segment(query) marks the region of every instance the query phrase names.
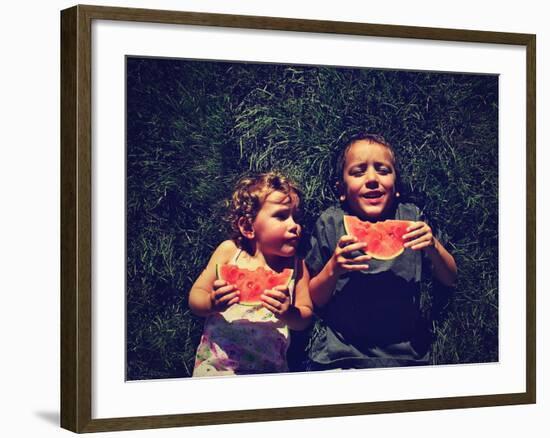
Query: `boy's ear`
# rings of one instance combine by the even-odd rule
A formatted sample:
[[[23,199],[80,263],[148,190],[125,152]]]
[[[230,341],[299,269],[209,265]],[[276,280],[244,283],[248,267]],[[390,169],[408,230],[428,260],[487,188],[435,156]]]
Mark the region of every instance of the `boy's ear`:
[[[344,202],[346,200],[345,189],[345,184],[339,181],[337,181],[335,187],[336,185],[337,195],[338,193],[338,198],[340,202]]]
[[[240,217],[238,220],[237,224],[240,232],[242,236],[248,239],[252,239],[255,237],[255,233],[252,225],[248,218],[244,217]]]

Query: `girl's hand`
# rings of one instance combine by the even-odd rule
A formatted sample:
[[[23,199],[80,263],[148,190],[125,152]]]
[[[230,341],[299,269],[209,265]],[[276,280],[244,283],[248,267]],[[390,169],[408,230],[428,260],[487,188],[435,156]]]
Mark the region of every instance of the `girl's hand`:
[[[213,288],[210,293],[210,297],[212,304],[212,311],[222,312],[232,305],[239,302],[239,297],[240,293],[233,284],[227,284],[225,280],[216,279],[213,284]]]
[[[363,263],[371,259],[370,255],[360,255],[356,257],[351,257],[351,252],[358,250],[364,250],[367,244],[362,242],[358,242],[355,237],[349,235],[345,235],[340,238],[333,254],[331,261],[333,265],[333,272],[338,276],[347,271],[358,271],[368,269],[368,265]]]
[[[291,305],[290,300],[289,292],[287,286],[276,286],[275,288],[270,290],[266,290],[261,297],[262,302],[262,306],[270,311],[278,317],[280,317],[287,313]]]
[[[404,245],[405,249],[410,247],[413,250],[419,250],[428,248],[432,247],[433,248],[435,244],[435,240],[430,226],[424,222],[418,221],[420,222],[415,222],[407,228],[407,234],[403,235],[403,239],[408,240]]]

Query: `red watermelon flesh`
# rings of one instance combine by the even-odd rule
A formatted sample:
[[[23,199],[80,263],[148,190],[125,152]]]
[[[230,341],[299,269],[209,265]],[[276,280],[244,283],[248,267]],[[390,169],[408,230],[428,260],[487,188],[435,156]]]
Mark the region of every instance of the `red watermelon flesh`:
[[[254,270],[250,270],[245,268],[240,268],[234,265],[227,264],[225,265],[216,265],[217,278],[224,280],[229,284],[234,284],[240,292],[240,297],[239,304],[250,305],[256,305],[261,303],[260,297],[265,291],[280,285],[288,285],[292,279],[293,269],[285,269],[279,273],[260,267]]]
[[[385,260],[390,260],[400,255],[404,250],[404,242],[403,235],[407,233],[407,229],[412,223],[411,221],[395,220],[390,220],[375,222],[361,221],[358,217],[345,215],[344,218],[344,227],[347,234],[356,237],[358,241],[367,243],[365,250],[367,254],[376,259]]]

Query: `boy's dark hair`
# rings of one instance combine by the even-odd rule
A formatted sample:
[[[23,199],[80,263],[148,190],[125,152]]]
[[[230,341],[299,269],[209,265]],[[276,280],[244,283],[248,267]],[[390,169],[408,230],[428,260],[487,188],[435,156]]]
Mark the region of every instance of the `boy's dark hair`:
[[[336,171],[334,183],[338,182],[344,184],[343,177],[345,165],[346,154],[350,147],[357,141],[364,140],[384,146],[390,151],[393,160],[393,164],[396,174],[396,182],[395,184],[397,191],[400,191],[401,185],[400,172],[398,168],[397,158],[393,146],[382,136],[377,134],[369,133],[365,131],[359,131],[342,137],[336,150],[337,154],[334,170]]]
[[[238,224],[240,218],[244,217],[251,223],[254,221],[265,200],[272,192],[277,191],[281,192],[291,197],[293,201],[298,205],[301,197],[301,193],[297,185],[292,181],[286,177],[276,172],[269,172],[250,176],[242,177],[237,183],[232,196],[228,204],[228,213],[226,219],[231,228],[231,239],[242,249],[245,245],[245,240],[240,231]]]

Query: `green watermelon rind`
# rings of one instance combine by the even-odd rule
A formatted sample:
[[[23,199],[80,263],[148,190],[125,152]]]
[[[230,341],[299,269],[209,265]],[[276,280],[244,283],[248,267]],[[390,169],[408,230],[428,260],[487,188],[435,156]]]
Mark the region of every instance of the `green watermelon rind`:
[[[384,261],[391,260],[397,257],[403,253],[405,248],[403,247],[398,251],[388,256],[381,255],[374,252],[369,251],[368,245],[364,252],[368,255],[375,259]],[[343,218],[343,222],[344,228],[346,235],[353,235],[350,228],[351,224],[347,224],[347,218],[353,218],[359,221],[361,220],[354,216],[344,215]],[[406,222],[410,225],[412,221],[400,220],[398,222]]]
[[[280,273],[276,273],[276,274],[280,274],[284,272],[286,270],[288,270],[288,280],[283,284],[287,287],[289,286],[292,280],[293,276],[293,269],[287,268]],[[239,301],[237,304],[245,306],[256,306],[261,305],[262,301],[249,301],[243,302]],[[220,270],[222,266],[225,266],[225,264],[216,264],[216,278],[218,279],[222,279],[223,281]],[[240,268],[235,265],[238,269],[245,269],[251,272],[256,272],[257,269],[253,271],[245,268]]]

